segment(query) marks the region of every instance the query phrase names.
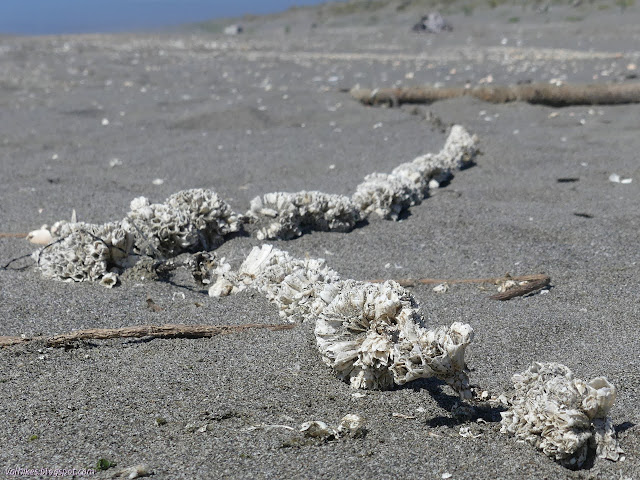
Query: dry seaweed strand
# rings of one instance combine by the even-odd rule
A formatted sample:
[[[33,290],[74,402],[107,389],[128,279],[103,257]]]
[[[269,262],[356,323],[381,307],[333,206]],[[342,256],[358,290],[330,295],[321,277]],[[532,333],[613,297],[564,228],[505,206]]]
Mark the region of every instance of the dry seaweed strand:
[[[471,96],[487,102],[496,103],[505,103],[519,101],[556,107],[562,107],[574,105],[610,105],[636,103],[640,103],[640,82],[620,84],[591,84],[557,85],[541,83],[503,86],[477,86],[472,88],[458,87],[446,87],[442,88],[426,86],[414,87],[363,89],[354,87],[350,92],[351,96],[365,105],[381,105],[398,106],[402,104],[429,104],[437,101],[465,96]]]
[[[533,275],[515,276],[506,275],[502,277],[472,278],[464,279],[460,278],[446,279],[440,278],[404,279],[399,279],[393,280],[404,287],[414,287],[420,285],[428,285],[432,284],[437,285],[445,283],[450,284],[471,284],[488,283],[497,284],[504,281],[511,280],[519,282],[529,282],[527,283],[510,289],[504,292],[490,296],[491,299],[503,301],[537,291],[550,284],[551,278],[545,274],[531,274]],[[369,281],[373,283],[381,283],[386,280],[378,279]]]
[[[240,332],[245,330],[266,329],[276,331],[293,329],[296,325],[290,324],[252,324],[230,325],[198,325],[167,324],[163,325],[146,325],[106,329],[88,329],[47,337],[40,336],[28,338],[17,336],[0,336],[0,347],[4,347],[26,343],[36,340],[45,339],[47,347],[64,347],[74,342],[82,340],[100,340],[118,338],[137,338],[150,336],[160,338],[204,338]]]

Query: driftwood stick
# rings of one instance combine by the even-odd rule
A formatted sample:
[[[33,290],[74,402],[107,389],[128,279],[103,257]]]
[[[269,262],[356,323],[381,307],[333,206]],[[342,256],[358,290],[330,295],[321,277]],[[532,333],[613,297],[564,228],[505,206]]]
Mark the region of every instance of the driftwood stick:
[[[89,329],[75,331],[46,338],[46,344],[50,347],[63,347],[78,340],[91,340],[121,338],[137,338],[149,336],[160,338],[203,338],[234,333],[251,329],[268,329],[274,331],[294,329],[295,324],[252,324],[230,325],[196,325],[166,324],[157,326],[151,325],[146,325],[108,329]],[[10,336],[0,336],[0,347],[22,344],[45,337],[34,337],[30,338]]]
[[[1,233],[0,231],[0,238],[26,238],[28,235],[28,233]]]
[[[354,88],[350,90],[351,96],[366,105],[375,105],[384,104],[392,106],[396,106],[407,103],[429,104],[439,100],[455,98],[465,96],[471,96],[487,102],[496,103],[505,103],[517,101],[559,107],[575,105],[612,105],[619,104],[640,103],[640,83],[613,84],[555,85],[542,83],[504,86],[479,86],[471,88],[457,87],[447,87],[441,88],[425,86],[417,87],[366,89]]]
[[[393,280],[402,286],[407,287],[412,287],[420,285],[443,284],[478,284],[485,283],[498,284],[510,280],[518,282],[528,282],[524,285],[514,287],[504,292],[491,296],[490,299],[501,300],[508,300],[512,298],[536,291],[549,285],[551,280],[549,276],[545,274],[531,274],[533,275],[513,276],[507,275],[500,277],[472,278],[455,278],[451,279],[437,278],[407,279],[401,279]],[[380,283],[386,281],[381,279],[369,280],[374,283]]]

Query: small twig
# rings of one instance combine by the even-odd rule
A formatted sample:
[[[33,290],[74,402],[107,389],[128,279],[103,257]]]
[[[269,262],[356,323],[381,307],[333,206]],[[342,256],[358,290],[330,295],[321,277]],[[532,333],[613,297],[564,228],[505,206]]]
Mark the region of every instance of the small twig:
[[[500,277],[474,278],[468,278],[464,279],[460,278],[447,279],[439,278],[407,279],[401,279],[393,280],[402,286],[407,287],[412,287],[420,285],[441,284],[476,284],[485,283],[498,284],[502,282],[510,280],[518,282],[528,282],[527,284],[512,288],[502,293],[497,294],[490,297],[491,299],[500,300],[508,300],[512,298],[536,291],[550,284],[551,278],[545,274],[532,274],[534,275],[514,276],[507,275]],[[385,281],[381,279],[369,280],[374,283],[381,283]]]
[[[30,338],[26,337],[0,336],[0,347],[27,343],[34,340],[45,339],[46,345],[50,347],[63,347],[80,340],[92,340],[122,338],[138,338],[150,336],[160,338],[204,338],[235,333],[251,329],[266,329],[277,331],[293,329],[296,324],[252,324],[230,325],[196,325],[167,324],[159,326],[147,325],[108,329],[86,329],[48,337],[39,336]]]
[[[0,238],[26,238],[28,235],[28,233],[0,233]]]

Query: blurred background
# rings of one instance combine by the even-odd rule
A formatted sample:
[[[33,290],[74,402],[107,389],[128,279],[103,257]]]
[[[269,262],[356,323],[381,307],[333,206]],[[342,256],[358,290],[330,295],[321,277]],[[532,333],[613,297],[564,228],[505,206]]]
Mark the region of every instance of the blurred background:
[[[323,0],[125,0],[0,0],[0,33],[10,34],[38,35],[72,33],[87,33],[153,30],[217,18],[234,17],[250,14],[254,15],[279,12],[294,6],[301,6],[319,4]]]

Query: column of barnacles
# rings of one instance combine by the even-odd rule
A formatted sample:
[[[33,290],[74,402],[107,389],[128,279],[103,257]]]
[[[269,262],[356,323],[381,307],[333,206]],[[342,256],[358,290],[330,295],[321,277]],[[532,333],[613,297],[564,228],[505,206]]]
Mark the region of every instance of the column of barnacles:
[[[460,322],[428,329],[417,302],[410,292],[395,282],[372,283],[342,278],[321,259],[299,259],[269,244],[254,248],[237,270],[210,252],[245,226],[259,239],[293,239],[310,230],[348,232],[372,214],[395,221],[407,209],[417,204],[452,176],[452,172],[473,164],[479,141],[459,125],[453,126],[441,152],[426,154],[396,167],[391,173],[368,174],[351,197],[313,191],[269,193],[251,200],[250,209],[243,215],[236,214],[215,192],[205,189],[185,190],[170,196],[164,203],[152,204],[144,196],[133,200],[125,219],[101,225],[62,221],[31,233],[29,237],[46,245],[32,254],[43,276],[64,281],[97,281],[110,288],[117,284],[120,273],[149,256],[160,263],[186,252],[195,253],[189,262],[196,278],[208,282],[210,296],[225,296],[249,288],[257,290],[276,306],[281,317],[292,322],[314,321],[317,346],[324,363],[353,388],[386,390],[420,378],[436,377],[445,381],[465,402],[487,400],[487,391],[480,394],[470,386],[464,351],[473,339],[473,327]],[[609,414],[616,397],[616,388],[601,376],[589,382],[574,378],[570,369],[558,363],[534,363],[529,369],[513,376],[515,393],[510,398],[498,397],[508,409],[502,413],[501,431],[533,445],[567,467],[581,467],[592,451],[600,457],[616,461],[623,458]]]

